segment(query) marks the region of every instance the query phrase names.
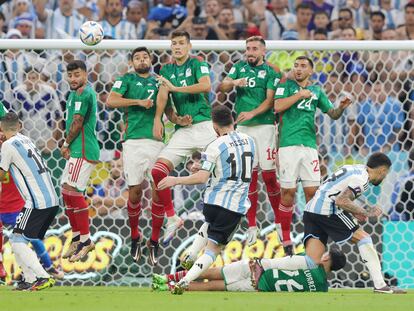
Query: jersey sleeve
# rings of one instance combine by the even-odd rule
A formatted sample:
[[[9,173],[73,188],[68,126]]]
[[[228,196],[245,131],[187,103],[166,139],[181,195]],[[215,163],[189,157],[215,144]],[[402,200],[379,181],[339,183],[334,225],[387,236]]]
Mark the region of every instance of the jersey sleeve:
[[[348,183],[348,187],[353,193],[355,197],[359,197],[366,189],[368,183],[368,179],[362,175],[352,175],[349,179]]]
[[[126,93],[127,89],[127,84],[125,80],[125,76],[121,76],[116,79],[111,90],[119,94],[123,95]]]
[[[82,116],[85,117],[89,109],[92,99],[90,94],[89,93],[85,94],[84,93],[76,97],[74,104],[75,109],[74,110],[74,114],[77,114]]]
[[[7,111],[2,102],[0,100],[0,118],[4,117],[7,112]]]
[[[238,69],[237,65],[233,65],[229,72],[230,73],[226,76],[234,80],[237,79],[238,79]]]
[[[289,85],[287,82],[278,84],[276,89],[274,99],[286,98],[287,97],[291,96],[290,91]]]
[[[220,152],[215,143],[211,144],[210,144],[202,154],[201,157],[201,170],[210,171],[208,172],[213,172],[217,162]]]
[[[323,113],[327,113],[328,111],[334,107],[333,105],[325,93],[321,88],[320,93],[318,100],[318,107]]]
[[[198,80],[202,77],[211,75],[210,74],[209,67],[207,63],[205,62],[198,61],[196,62],[195,63],[195,75],[197,80]]]
[[[10,165],[12,164],[13,154],[14,149],[7,141],[3,143],[1,147],[1,152],[0,169],[1,169],[6,172],[9,171]]]
[[[269,73],[266,86],[266,89],[276,90],[278,84],[280,80],[278,77],[277,73],[272,69],[268,71],[270,72]]]

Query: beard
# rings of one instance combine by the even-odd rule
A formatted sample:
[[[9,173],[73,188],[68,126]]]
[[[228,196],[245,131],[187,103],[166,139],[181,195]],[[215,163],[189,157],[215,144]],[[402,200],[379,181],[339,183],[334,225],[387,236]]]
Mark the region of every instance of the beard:
[[[140,66],[136,68],[135,67],[135,71],[139,74],[145,74],[149,72],[150,70],[150,66]]]
[[[247,60],[250,66],[254,67],[258,64],[259,60],[259,58],[255,58],[254,60],[249,60],[249,57],[248,60]]]
[[[73,88],[70,84],[70,89],[73,91],[75,91],[82,87],[84,84],[85,83],[80,83],[78,84],[74,87]]]

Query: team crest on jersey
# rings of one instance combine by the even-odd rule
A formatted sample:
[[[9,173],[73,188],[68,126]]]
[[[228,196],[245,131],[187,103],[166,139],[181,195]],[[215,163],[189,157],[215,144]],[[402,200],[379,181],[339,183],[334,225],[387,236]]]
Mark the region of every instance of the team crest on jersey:
[[[188,77],[192,76],[191,69],[192,68],[187,68],[186,71],[185,77]]]
[[[266,71],[264,70],[260,70],[258,73],[258,78],[260,78],[264,79],[266,75]]]

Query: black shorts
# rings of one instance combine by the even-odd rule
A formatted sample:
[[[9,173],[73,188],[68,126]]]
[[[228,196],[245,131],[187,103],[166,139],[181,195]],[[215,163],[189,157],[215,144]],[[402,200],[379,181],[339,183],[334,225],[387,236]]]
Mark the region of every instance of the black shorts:
[[[306,240],[309,238],[314,238],[319,239],[326,246],[329,237],[333,240],[338,243],[345,242],[351,238],[353,234],[359,227],[358,223],[354,221],[353,217],[347,212],[343,212],[337,215],[323,215],[307,212],[305,211],[303,216],[304,228],[304,244],[306,248]]]
[[[205,217],[205,221],[209,224],[208,231],[207,229],[208,238],[218,244],[225,245],[230,241],[238,227],[241,220],[244,215],[234,212],[228,210],[222,207],[214,205],[204,204],[203,213]]]
[[[26,237],[32,239],[43,239],[49,227],[53,221],[59,209],[58,205],[50,208],[44,209],[32,209],[25,208],[21,211],[16,220],[16,224],[13,230],[14,233],[22,234]]]

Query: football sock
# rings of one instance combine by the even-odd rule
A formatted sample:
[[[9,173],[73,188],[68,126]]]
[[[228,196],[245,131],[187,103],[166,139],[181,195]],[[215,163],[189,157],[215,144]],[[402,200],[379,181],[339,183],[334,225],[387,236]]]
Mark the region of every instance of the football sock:
[[[67,189],[62,189],[62,194],[64,203],[66,207],[65,209],[65,213],[67,216],[69,220],[71,226],[72,234],[72,241],[75,236],[79,235],[79,230],[74,212],[74,206],[73,208],[71,197],[72,191],[66,190]]]
[[[3,260],[2,252],[3,246],[3,225],[1,221],[0,222],[0,262],[4,261]]]
[[[318,267],[315,263],[310,257],[306,256],[299,256],[295,255],[293,256],[289,256],[281,258],[266,259],[262,259],[261,262],[262,265],[265,270],[270,269],[282,269],[287,270],[308,269],[312,269]]]
[[[358,248],[363,261],[368,269],[372,279],[373,279],[374,287],[378,289],[383,288],[386,284],[383,277],[381,270],[381,265],[379,260],[378,255],[373,245],[371,237],[366,237],[357,243]]]
[[[27,282],[32,283],[36,281],[36,276],[34,273],[28,266],[22,258],[15,246],[15,243],[11,243],[13,253],[16,261],[19,266],[22,270],[23,275],[23,279]]]
[[[172,281],[177,282],[179,281],[186,276],[187,272],[186,270],[181,270],[183,271],[179,271],[173,274],[168,274],[166,275],[167,279],[168,282]]]
[[[214,262],[216,258],[216,255],[211,251],[207,249],[202,256],[199,257],[194,264],[191,269],[187,272],[186,276],[182,279],[186,284],[188,284],[192,281],[198,279],[200,275],[210,267]]]
[[[38,257],[39,257],[42,264],[45,269],[50,268],[52,265],[52,261],[44,245],[43,241],[42,241],[39,239],[30,240],[31,243]]]
[[[153,199],[152,206],[152,229],[151,240],[158,243],[160,235],[160,233],[164,220],[164,208],[162,204],[157,202],[156,203]]]
[[[89,234],[89,214],[88,205],[83,193],[77,192],[72,191],[70,197],[71,202],[73,207],[74,207],[74,214],[76,219],[76,223],[81,236],[81,243],[82,241],[82,236],[90,235]]]
[[[276,173],[273,169],[268,171],[263,171],[262,173],[262,177],[264,182],[266,186],[268,197],[275,216],[275,223],[277,223],[277,219],[280,218],[279,207],[281,199],[280,188],[280,184],[277,182]]]
[[[196,259],[200,251],[207,245],[208,239],[207,232],[209,224],[207,223],[203,223],[198,232],[191,246],[188,251],[188,254],[191,259],[194,260]]]
[[[141,203],[132,203],[129,199],[127,205],[127,206],[129,221],[129,223],[131,231],[131,238],[136,240],[139,236],[139,218],[141,211],[141,207],[142,209]]]
[[[248,220],[248,226],[251,227],[255,227],[256,225],[256,217],[258,202],[258,193],[257,189],[258,183],[258,169],[253,169],[252,174],[251,181],[249,187],[249,192],[248,196],[251,203],[251,206],[248,211],[246,216]]]
[[[279,219],[276,219],[277,223],[280,223],[282,231],[282,238],[284,245],[289,244],[290,244],[291,239],[290,238],[290,230],[292,219],[293,209],[293,205],[289,206],[286,206],[281,203],[279,205]]]
[[[167,215],[167,217],[171,217],[175,215],[172,199],[171,189],[169,188],[162,190],[158,190],[157,186],[160,181],[164,178],[168,176],[170,172],[170,170],[167,164],[157,161],[151,171],[152,176],[155,187],[155,190],[157,198],[156,202],[162,205]]]
[[[32,249],[25,243],[19,242],[13,242],[12,245],[13,252],[19,256],[27,267],[34,273],[36,277],[45,278],[49,278],[50,276],[49,275],[44,269],[40,263],[36,255]],[[26,272],[25,274],[24,273],[26,279]],[[28,280],[27,280],[29,282],[33,282]]]

